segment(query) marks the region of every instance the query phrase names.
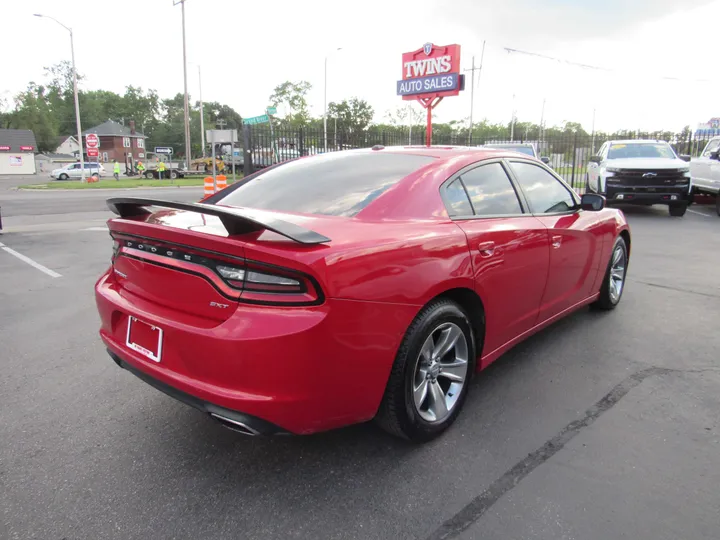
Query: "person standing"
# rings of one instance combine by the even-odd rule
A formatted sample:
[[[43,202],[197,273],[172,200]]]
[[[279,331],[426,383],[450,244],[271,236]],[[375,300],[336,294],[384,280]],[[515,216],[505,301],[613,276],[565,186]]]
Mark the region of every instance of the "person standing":
[[[160,160],[157,167],[159,178],[161,180],[162,180],[164,175],[163,174],[166,170],[164,161]]]
[[[113,168],[113,175],[116,181],[119,181],[120,169],[120,164],[116,161],[118,160],[114,160],[113,163],[114,163]]]

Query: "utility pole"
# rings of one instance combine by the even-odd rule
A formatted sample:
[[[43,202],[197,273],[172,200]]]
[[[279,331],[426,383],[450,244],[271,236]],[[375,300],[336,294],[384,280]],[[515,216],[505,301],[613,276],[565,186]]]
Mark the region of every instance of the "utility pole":
[[[485,45],[485,41],[483,41],[483,45],[480,62],[480,65],[477,69],[475,66],[475,56],[472,57],[472,68],[468,70],[467,68],[465,71],[471,71],[471,88],[470,111],[469,133],[468,138],[468,145],[472,144],[473,123],[474,113],[474,98],[475,76],[475,71],[478,70],[478,83],[480,77],[482,68],[484,55]]]
[[[512,97],[512,105],[513,103],[512,110],[511,127],[510,138],[510,142],[514,142],[514,129],[516,113],[515,106],[515,94],[513,94]]]
[[[198,64],[199,87],[200,107],[200,115],[201,135],[202,157],[205,158],[206,156],[205,141],[204,118],[204,112],[202,96],[201,68]]]
[[[185,0],[173,0],[173,5],[181,4],[182,20],[183,59],[184,85],[184,119],[186,166],[189,170],[189,166],[191,157],[191,148],[189,120],[189,101],[187,79],[187,64],[186,43],[185,20]]]
[[[544,97],[543,99],[541,112],[541,116],[539,128],[539,132],[540,146],[539,150],[541,150],[544,139],[544,115],[546,99]]]
[[[37,14],[33,15],[40,18],[48,18],[55,22],[64,28],[69,32],[71,49],[71,54],[73,74],[73,87],[75,111],[79,150],[79,155],[81,167],[81,183],[86,181],[84,162],[84,148],[82,136],[79,103],[79,94],[77,80],[77,71],[75,62],[73,30],[65,25],[53,17]]]

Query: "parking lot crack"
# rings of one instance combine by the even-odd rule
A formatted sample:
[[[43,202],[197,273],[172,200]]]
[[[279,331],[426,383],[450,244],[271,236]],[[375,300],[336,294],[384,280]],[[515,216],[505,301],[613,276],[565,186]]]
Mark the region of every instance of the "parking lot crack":
[[[648,286],[670,290],[690,294],[714,298],[720,298],[720,294],[716,294],[707,292],[698,291],[687,289],[666,285],[650,282],[628,278],[628,280],[636,283],[643,284]]]
[[[651,367],[637,372],[624,379],[602,398],[587,410],[582,417],[569,423],[559,432],[540,447],[528,455],[491,484],[488,488],[472,500],[456,514],[447,520],[428,536],[428,540],[443,540],[456,537],[476,522],[499,500],[516,486],[534,470],[553,456],[585,428],[589,426],[603,414],[609,410],[633,389],[649,377],[680,372],[679,370],[657,367]],[[682,373],[707,370],[687,370]]]

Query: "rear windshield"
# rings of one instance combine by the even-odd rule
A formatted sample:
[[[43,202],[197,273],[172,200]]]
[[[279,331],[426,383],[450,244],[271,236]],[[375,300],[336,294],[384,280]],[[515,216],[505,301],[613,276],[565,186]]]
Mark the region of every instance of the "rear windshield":
[[[338,152],[290,162],[262,173],[235,189],[221,200],[219,204],[270,210],[351,217],[355,215],[375,199],[403,178],[436,159],[428,156],[377,152],[367,153],[342,153]]]
[[[533,148],[528,146],[503,145],[489,145],[485,148],[494,149],[502,149],[521,153],[526,154],[535,158],[535,154]]]

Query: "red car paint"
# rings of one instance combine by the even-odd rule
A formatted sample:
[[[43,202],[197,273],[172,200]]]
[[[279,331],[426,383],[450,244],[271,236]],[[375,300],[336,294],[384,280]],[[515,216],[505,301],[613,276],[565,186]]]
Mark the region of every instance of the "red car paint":
[[[486,326],[477,368],[481,370],[518,342],[597,298],[615,237],[629,228],[621,211],[611,210],[451,220],[440,193],[441,185],[464,166],[517,154],[469,148],[387,148],[380,151],[434,156],[436,160],[402,179],[353,217],[282,213],[277,216],[331,238],[329,243],[312,245],[298,244],[267,230],[229,236],[217,217],[182,211],[163,211],[144,216],[110,219],[108,225],[119,246],[112,265],[96,284],[96,298],[101,320],[100,334],[109,351],[140,372],[175,389],[215,405],[257,417],[295,434],[305,434],[365,421],[376,415],[398,347],[415,316],[432,299],[457,288],[476,293],[484,306]],[[300,296],[234,292],[214,274],[177,259],[163,259],[149,250],[181,250],[193,257],[207,256],[229,262],[244,259],[300,280],[307,290]],[[162,360],[154,363],[125,344],[129,315],[164,330]],[[146,242],[145,253],[126,245],[132,242]]]

